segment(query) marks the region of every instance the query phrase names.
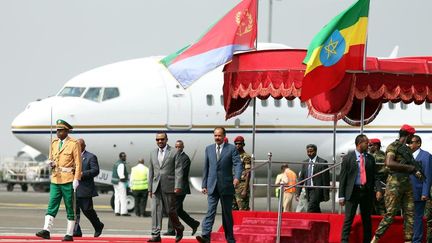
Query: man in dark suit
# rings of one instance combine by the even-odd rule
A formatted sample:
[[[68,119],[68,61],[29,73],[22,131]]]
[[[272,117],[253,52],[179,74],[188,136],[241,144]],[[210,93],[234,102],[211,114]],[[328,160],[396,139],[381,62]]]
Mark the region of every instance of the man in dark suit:
[[[183,178],[183,169],[177,155],[177,151],[167,144],[168,138],[167,134],[163,132],[159,132],[156,136],[156,141],[158,148],[151,152],[150,156],[149,181],[149,195],[152,200],[152,238],[147,242],[161,242],[160,232],[162,227],[162,222],[163,208],[164,206],[169,218],[173,224],[173,227],[176,231],[176,242],[179,242],[183,236],[184,227],[180,222],[176,210],[176,193],[181,193]]]
[[[341,206],[345,206],[345,217],[342,232],[341,242],[348,243],[352,224],[358,205],[360,205],[361,216],[363,225],[363,242],[369,243],[372,238],[372,228],[371,221],[372,203],[374,195],[375,175],[375,160],[373,156],[367,153],[368,147],[368,140],[367,136],[361,134],[356,137],[355,142],[356,148],[354,151],[350,151],[343,159],[341,168],[339,186],[339,202]]]
[[[428,152],[421,149],[422,142],[421,137],[417,135],[413,135],[413,136],[408,143],[410,148],[413,153],[413,156],[415,160],[420,162],[422,166],[423,172],[427,177],[422,181],[413,175],[410,175],[410,179],[412,184],[414,196],[414,226],[413,243],[418,243],[422,242],[423,232],[423,219],[426,203],[429,198],[432,177],[432,156]]]
[[[300,176],[298,179],[300,181],[306,178],[316,174],[328,168],[328,165],[324,164],[314,164],[317,163],[327,163],[327,161],[317,156],[317,146],[313,144],[306,145],[306,151],[309,159],[302,161],[306,163],[303,164]],[[308,201],[308,207],[307,212],[321,213],[320,204],[321,202],[329,200],[329,188],[319,188],[307,187],[306,190],[306,197]],[[306,186],[330,186],[330,176],[329,171],[326,171],[321,174],[312,178],[312,180],[307,180],[305,183]],[[300,197],[301,190],[296,190],[296,200],[298,201],[299,195]]]
[[[97,157],[93,154],[85,150],[86,146],[84,139],[78,139],[81,148],[82,164],[82,173],[81,180],[76,192],[77,199],[76,200],[76,219],[73,236],[80,237],[82,236],[82,232],[79,224],[80,220],[80,209],[83,211],[84,215],[88,218],[92,225],[95,231],[94,237],[99,237],[102,233],[104,225],[99,219],[96,212],[93,207],[93,202],[92,197],[98,196],[95,185],[94,179],[99,173],[99,167]]]
[[[196,237],[198,242],[205,243],[210,242],[210,238],[219,199],[221,201],[223,225],[226,239],[228,243],[234,243],[232,208],[233,197],[235,192],[234,189],[239,183],[242,171],[242,166],[239,154],[235,146],[228,143],[224,143],[224,139],[226,135],[226,130],[222,127],[218,127],[214,129],[214,136],[215,144],[212,144],[206,147],[203,175],[202,189],[202,193],[208,195],[208,208],[207,213],[202,223],[202,235]],[[234,169],[234,177],[233,174],[233,167]]]
[[[177,155],[179,160],[182,165],[183,169],[183,178],[182,189],[181,193],[176,195],[176,210],[179,217],[188,225],[192,228],[192,235],[195,234],[200,224],[200,222],[192,218],[183,208],[183,203],[187,194],[191,194],[189,182],[189,173],[190,169],[191,161],[188,155],[183,151],[184,147],[184,144],[182,140],[177,140],[175,146],[177,150],[178,154]],[[168,224],[168,231],[163,235],[176,235],[172,225],[172,223],[169,219]]]

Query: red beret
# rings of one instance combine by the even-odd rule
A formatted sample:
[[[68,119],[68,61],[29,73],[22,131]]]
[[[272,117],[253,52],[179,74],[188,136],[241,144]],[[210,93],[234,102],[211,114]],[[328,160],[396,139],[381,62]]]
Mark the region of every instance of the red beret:
[[[416,132],[414,127],[410,126],[411,125],[404,124],[401,128],[400,130],[405,131],[411,134],[415,134],[415,132]]]
[[[227,137],[224,137],[224,143],[228,143],[229,141]]]
[[[241,136],[237,136],[234,140],[234,144],[236,142],[240,142],[244,143],[244,138]]]
[[[369,138],[369,143],[372,144],[381,144],[381,143],[380,139],[376,138],[371,138],[370,140]]]

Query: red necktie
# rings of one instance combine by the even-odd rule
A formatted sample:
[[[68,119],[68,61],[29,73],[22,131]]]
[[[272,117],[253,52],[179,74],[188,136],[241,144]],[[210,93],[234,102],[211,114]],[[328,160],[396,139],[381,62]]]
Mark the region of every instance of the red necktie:
[[[365,163],[364,159],[363,154],[360,154],[360,179],[361,185],[365,185],[366,183],[366,178]]]

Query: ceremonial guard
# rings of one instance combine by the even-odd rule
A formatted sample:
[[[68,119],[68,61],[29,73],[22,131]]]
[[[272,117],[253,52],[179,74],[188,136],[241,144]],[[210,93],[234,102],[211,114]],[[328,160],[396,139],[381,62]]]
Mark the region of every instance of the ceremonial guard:
[[[239,185],[235,189],[235,197],[233,201],[233,210],[250,210],[249,205],[249,182],[250,178],[251,160],[251,156],[245,152],[244,147],[245,145],[243,136],[237,136],[234,140],[235,145],[239,153],[242,164],[242,174]]]
[[[43,229],[35,234],[37,236],[46,239],[50,239],[50,232],[52,228],[54,219],[59,209],[61,200],[63,197],[67,215],[67,223],[66,234],[64,237],[63,241],[73,241],[73,232],[75,223],[74,200],[75,202],[74,192],[78,186],[81,175],[82,167],[81,151],[80,146],[77,140],[68,136],[69,132],[73,127],[65,121],[60,119],[56,121],[57,134],[57,138],[52,141],[51,144],[49,158],[52,169],[50,189],[50,196]]]

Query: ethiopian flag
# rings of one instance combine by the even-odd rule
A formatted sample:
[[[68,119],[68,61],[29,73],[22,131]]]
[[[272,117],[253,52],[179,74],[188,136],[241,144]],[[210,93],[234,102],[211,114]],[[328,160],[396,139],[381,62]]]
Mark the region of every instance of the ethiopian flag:
[[[346,70],[363,70],[363,66],[367,36],[367,32],[369,5],[370,0],[358,0],[357,2],[329,22],[313,39],[308,48],[306,56],[303,62],[307,65],[302,85],[301,100],[305,101],[319,94],[330,90],[339,84],[345,74]]]
[[[167,67],[170,72],[184,88],[189,87],[192,83],[203,75],[221,65],[231,60],[234,52],[254,49],[257,33],[257,0],[243,0],[214,25],[198,40],[194,43],[183,48],[178,51],[167,56],[160,61],[163,65]]]

